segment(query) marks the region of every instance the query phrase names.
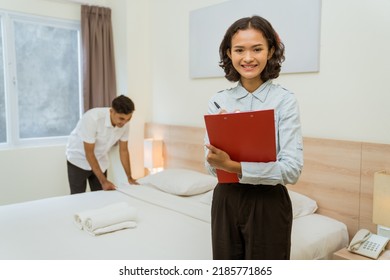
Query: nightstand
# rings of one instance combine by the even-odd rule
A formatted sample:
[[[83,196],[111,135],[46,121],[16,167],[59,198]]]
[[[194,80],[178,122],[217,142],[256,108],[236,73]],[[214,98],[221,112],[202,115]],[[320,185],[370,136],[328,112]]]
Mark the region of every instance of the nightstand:
[[[333,254],[333,260],[374,260],[358,254],[352,253],[347,250],[347,248],[344,248],[338,251]],[[385,251],[382,252],[379,257],[378,260],[390,260],[390,252],[389,243],[386,247]]]

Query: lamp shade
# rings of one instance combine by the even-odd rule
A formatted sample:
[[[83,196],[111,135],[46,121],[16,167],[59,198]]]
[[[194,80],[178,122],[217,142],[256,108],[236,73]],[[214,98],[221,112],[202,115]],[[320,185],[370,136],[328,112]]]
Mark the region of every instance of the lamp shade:
[[[162,140],[159,140],[151,138],[146,138],[148,139],[144,139],[144,166],[149,169],[159,168],[163,167],[163,145]]]
[[[378,225],[382,225],[390,228],[390,173],[384,171],[374,173],[374,181],[373,204],[373,222]]]

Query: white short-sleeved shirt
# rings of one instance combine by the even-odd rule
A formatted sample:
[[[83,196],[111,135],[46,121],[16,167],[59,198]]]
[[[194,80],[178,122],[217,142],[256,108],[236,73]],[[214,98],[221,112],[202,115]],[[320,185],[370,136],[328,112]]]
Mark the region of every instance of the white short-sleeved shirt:
[[[92,170],[86,158],[84,147],[84,142],[92,144],[93,142],[95,146],[94,152],[102,171],[105,172],[109,166],[109,162],[108,153],[112,147],[116,144],[118,140],[123,141],[128,141],[129,133],[129,123],[127,123],[121,128],[112,126],[110,116],[110,108],[94,108],[87,111],[79,121],[75,128],[71,133],[69,137],[66,152],[67,160],[73,164],[85,170]]]

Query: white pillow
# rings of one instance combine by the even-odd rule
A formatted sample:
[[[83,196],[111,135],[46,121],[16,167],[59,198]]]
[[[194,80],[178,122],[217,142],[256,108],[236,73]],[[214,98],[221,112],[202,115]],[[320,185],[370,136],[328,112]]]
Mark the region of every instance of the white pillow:
[[[293,213],[293,218],[296,218],[304,216],[315,213],[318,208],[316,201],[302,194],[289,190],[288,190],[290,198],[292,203]]]
[[[177,195],[189,196],[203,193],[208,191],[214,188],[217,183],[217,179],[213,176],[206,174],[201,173],[196,171],[184,169],[166,169],[160,172],[146,176],[137,180],[141,184],[152,185],[166,192]]]
[[[304,216],[315,213],[318,208],[316,201],[304,195],[295,192],[290,190],[288,190],[290,198],[292,203],[293,213],[293,218],[296,218]],[[213,190],[206,192],[200,199],[200,202],[210,205],[211,205],[212,202]]]

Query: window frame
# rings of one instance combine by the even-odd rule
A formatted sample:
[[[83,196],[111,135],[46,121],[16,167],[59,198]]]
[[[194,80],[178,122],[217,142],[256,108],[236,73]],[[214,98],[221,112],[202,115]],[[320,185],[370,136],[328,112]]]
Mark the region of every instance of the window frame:
[[[36,146],[41,146],[62,145],[66,143],[69,136],[56,136],[21,139],[19,127],[19,111],[18,102],[19,98],[17,88],[16,63],[16,57],[14,44],[15,42],[13,26],[14,21],[36,24],[41,24],[45,26],[74,30],[78,32],[78,47],[79,99],[79,120],[84,112],[83,105],[83,97],[82,92],[83,88],[82,79],[82,57],[81,34],[81,26],[80,21],[60,19],[46,16],[39,16],[28,14],[8,11],[0,9],[1,32],[3,41],[3,54],[5,105],[6,128],[7,138],[6,142],[0,143],[0,150],[6,149]]]

